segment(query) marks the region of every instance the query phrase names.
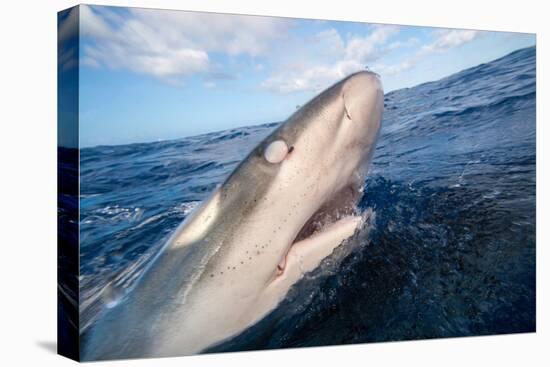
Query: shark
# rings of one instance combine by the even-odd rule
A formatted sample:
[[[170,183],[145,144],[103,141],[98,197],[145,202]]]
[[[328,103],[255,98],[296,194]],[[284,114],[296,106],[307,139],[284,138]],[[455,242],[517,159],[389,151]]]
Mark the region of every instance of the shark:
[[[378,75],[369,71],[360,71],[344,78],[320,93],[296,111],[253,149],[220,186],[184,220],[150,262],[134,285],[115,306],[107,310],[87,334],[80,353],[83,360],[174,356],[196,354],[237,335],[256,323],[277,307],[294,284],[314,269],[361,227],[363,219],[357,207],[379,135],[384,105],[383,87]]]

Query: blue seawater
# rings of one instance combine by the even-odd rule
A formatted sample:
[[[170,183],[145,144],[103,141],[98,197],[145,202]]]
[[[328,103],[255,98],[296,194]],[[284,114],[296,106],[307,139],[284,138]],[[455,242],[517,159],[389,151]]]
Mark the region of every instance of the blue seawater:
[[[245,350],[510,333],[535,331],[536,117],[536,49],[532,47],[516,51],[500,59],[468,69],[440,80],[388,93],[385,98],[385,112],[382,131],[360,207],[375,213],[372,229],[334,268],[321,269],[295,286],[281,305],[263,320],[236,337],[212,349],[216,351]],[[136,282],[143,268],[181,221],[224,180],[249,151],[279,124],[271,124],[239,128],[176,140],[118,146],[100,146],[80,150],[80,215],[80,311],[83,333],[100,317],[103,310],[116,304],[122,291]]]

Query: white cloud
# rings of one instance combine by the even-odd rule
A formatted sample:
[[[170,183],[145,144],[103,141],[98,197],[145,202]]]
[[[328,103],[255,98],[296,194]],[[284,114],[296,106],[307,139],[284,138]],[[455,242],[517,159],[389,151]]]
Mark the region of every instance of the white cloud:
[[[355,71],[364,69],[363,66],[352,61],[342,61],[333,65],[323,66],[303,67],[300,71],[296,70],[285,73],[279,73],[271,77],[262,83],[262,87],[275,92],[283,94],[304,91],[317,91],[322,89],[339,79]]]
[[[468,30],[444,29],[439,29],[433,32],[435,39],[430,43],[423,46],[416,53],[397,64],[391,65],[378,64],[373,66],[376,71],[383,75],[395,75],[411,69],[419,63],[423,59],[434,53],[439,53],[462,45],[471,41],[484,34],[482,31]]]
[[[379,25],[374,27],[374,29],[367,37],[356,37],[352,38],[347,42],[346,49],[346,60],[356,60],[365,63],[378,59],[383,51],[383,49],[378,46],[385,44],[388,39],[399,31],[398,26],[383,26]]]
[[[73,8],[64,12],[68,12],[63,20],[59,25],[58,34],[58,44],[62,44],[66,42],[72,38],[75,38],[77,34],[76,30],[78,29],[78,12],[76,8]]]
[[[330,53],[342,53],[345,49],[345,45],[339,33],[336,29],[332,28],[320,32],[313,37],[315,42],[321,47],[324,48],[324,51]]]
[[[398,64],[390,65],[378,64],[374,66],[375,70],[382,75],[392,76],[408,70],[415,66],[416,60],[408,59]]]
[[[81,5],[79,8],[80,14],[80,30],[81,36],[88,36],[101,38],[105,38],[109,37],[114,30],[109,25],[102,17],[92,10],[89,6],[85,5]]]
[[[289,37],[287,32],[293,21],[283,18],[156,10],[140,9],[130,9],[124,15],[107,7],[90,7],[83,5],[81,9],[81,35],[86,38],[82,62],[91,67],[129,70],[136,73],[150,75],[170,83],[181,84],[187,76],[199,74],[203,76],[203,87],[212,88],[222,79],[235,79],[239,74],[233,69],[243,66],[233,61],[217,64],[215,55],[221,54],[231,57],[246,55],[250,58],[249,67],[257,73],[270,72],[269,76],[261,84],[262,88],[278,93],[290,93],[304,91],[318,91],[353,72],[369,68],[383,75],[396,75],[415,67],[417,63],[431,54],[443,52],[476,39],[482,32],[467,30],[439,29],[433,32],[433,41],[421,47],[419,39],[413,37],[401,40],[393,40],[401,28],[390,25],[370,25],[368,35],[348,35],[344,38],[335,28],[329,28],[307,38]],[[402,48],[411,48],[411,55],[398,63],[388,65],[380,62],[387,53]]]
[[[278,93],[288,93],[304,91],[318,91],[354,72],[364,70],[368,65],[381,57],[387,50],[386,43],[391,37],[399,32],[399,28],[395,26],[376,25],[371,27],[372,31],[366,36],[352,36],[347,41],[343,40],[338,32],[334,29],[325,30],[317,34],[314,40],[323,45],[325,50],[331,50],[333,57],[331,62],[319,64],[315,60],[311,62],[305,61],[281,68],[261,84],[263,88]]]
[[[410,56],[396,64],[388,65],[379,62],[386,53],[399,48],[417,47],[421,41],[413,36],[407,40],[390,42],[391,38],[399,32],[399,27],[395,26],[375,25],[367,36],[353,36],[344,41],[335,29],[329,29],[318,34],[316,38],[325,45],[325,49],[330,49],[343,56],[327,63],[321,64],[303,62],[294,67],[281,69],[261,84],[266,89],[279,93],[288,93],[304,91],[312,91],[316,92],[328,86],[338,80],[354,72],[368,67],[372,70],[382,75],[393,76],[414,68],[420,61],[432,54],[446,51],[469,42],[480,36],[484,32],[469,30],[439,29],[433,32],[434,40],[420,48]]]
[[[83,61],[86,65],[116,69],[127,69],[137,73],[148,74],[163,80],[170,81],[193,74],[213,72],[214,76],[220,73],[219,66],[213,64],[210,55],[217,52],[224,53],[231,56],[244,55],[255,57],[262,55],[267,51],[271,42],[280,37],[288,27],[289,20],[279,18],[244,16],[237,15],[229,16],[221,14],[139,9],[132,9],[123,17],[108,8],[81,5],[81,34],[90,40],[85,48]]]
[[[459,46],[463,44],[471,41],[481,34],[481,31],[471,30],[442,29],[436,31],[437,38],[430,44],[423,47],[421,51],[427,53],[444,51],[451,48]]]
[[[216,87],[216,83],[212,81],[205,81],[203,84],[204,87],[210,89],[214,88]]]
[[[59,26],[58,37],[58,66],[63,70],[67,70],[78,66],[78,51],[77,47],[78,25],[78,11],[74,8],[69,10],[65,15],[65,17]]]
[[[420,43],[419,39],[415,37],[412,37],[405,41],[398,41],[392,42],[389,46],[388,44],[387,50],[392,50],[400,48],[416,46]]]

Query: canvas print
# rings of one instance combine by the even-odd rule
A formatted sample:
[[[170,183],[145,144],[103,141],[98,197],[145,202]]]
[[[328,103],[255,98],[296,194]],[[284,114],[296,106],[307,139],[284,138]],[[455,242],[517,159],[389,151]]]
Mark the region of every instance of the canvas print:
[[[536,230],[536,37],[532,34],[152,9],[81,5],[58,13],[58,349],[61,354],[80,361],[177,356],[210,353],[533,332],[536,328],[535,306]]]

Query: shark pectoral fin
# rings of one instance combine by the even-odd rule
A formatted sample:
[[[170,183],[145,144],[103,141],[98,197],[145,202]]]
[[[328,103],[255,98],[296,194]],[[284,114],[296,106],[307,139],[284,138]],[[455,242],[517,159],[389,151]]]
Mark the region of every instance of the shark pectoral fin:
[[[268,301],[270,307],[274,308],[285,296],[292,285],[296,283],[304,274],[313,270],[345,240],[354,234],[355,230],[362,224],[362,217],[358,216],[348,216],[326,227],[322,231],[294,244],[287,255],[283,273],[275,278],[267,288],[265,295]]]

